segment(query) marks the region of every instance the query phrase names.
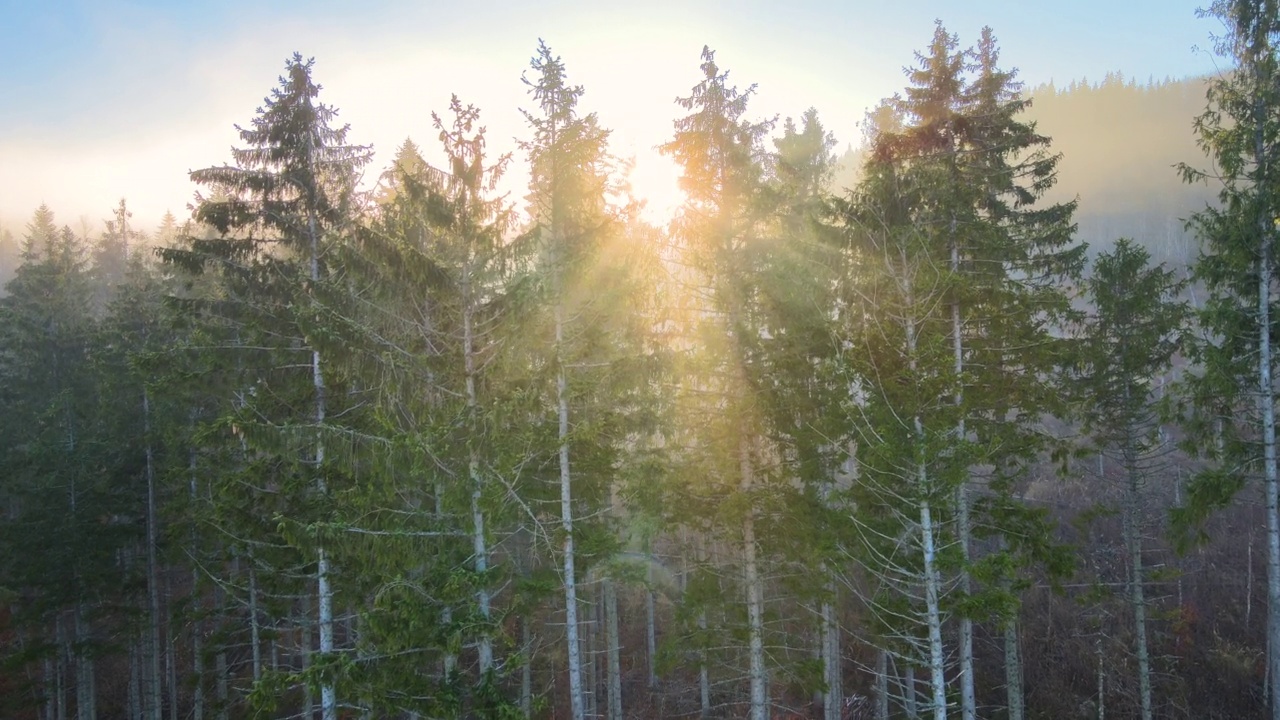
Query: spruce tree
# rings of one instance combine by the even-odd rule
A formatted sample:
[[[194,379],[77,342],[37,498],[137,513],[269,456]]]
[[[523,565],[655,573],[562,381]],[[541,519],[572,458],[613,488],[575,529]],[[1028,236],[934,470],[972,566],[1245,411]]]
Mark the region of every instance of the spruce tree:
[[[214,310],[240,325],[258,351],[246,353],[254,364],[250,383],[258,389],[246,397],[233,429],[266,452],[280,456],[290,489],[319,509],[338,473],[326,463],[326,430],[334,402],[342,402],[322,363],[328,283],[334,273],[327,260],[330,247],[350,236],[355,208],[355,172],[371,158],[368,148],[347,143],[348,126],[333,127],[336,110],[317,101],[320,88],[311,78],[313,62],[296,53],[285,65],[285,74],[248,127],[236,127],[245,146],[232,151],[235,164],[192,171],[192,180],[215,194],[197,197],[195,220],[217,230],[216,238],[191,238],[189,249],[169,249],[164,256],[191,271],[211,270],[219,274],[229,301]],[[322,718],[332,720],[337,718],[333,567],[322,537],[302,550],[314,558],[319,661],[311,677],[320,686]],[[292,541],[298,543],[304,534],[292,534]],[[310,648],[304,648],[304,661],[310,660]],[[305,380],[295,370],[306,367]]]
[[[1195,477],[1178,521],[1184,529],[1226,504],[1253,478],[1260,478],[1265,499],[1268,574],[1267,689],[1274,719],[1280,717],[1280,583],[1280,482],[1277,477],[1273,340],[1276,320],[1276,217],[1280,216],[1280,169],[1274,161],[1280,136],[1280,91],[1277,40],[1280,36],[1280,7],[1272,0],[1219,0],[1206,13],[1221,20],[1227,29],[1215,49],[1235,64],[1234,70],[1210,81],[1205,112],[1194,121],[1199,144],[1214,163],[1214,173],[1180,165],[1185,180],[1211,180],[1219,189],[1217,207],[1206,207],[1190,221],[1201,241],[1201,253],[1195,264],[1195,279],[1206,286],[1209,296],[1197,316],[1209,339],[1196,345],[1192,355],[1205,370],[1190,380],[1196,411],[1196,436],[1215,438],[1198,449],[1216,462],[1216,467]]]
[[[493,193],[510,157],[489,158],[479,111],[453,97],[448,120],[432,115],[450,169],[429,167],[407,143],[384,178],[396,193],[383,196],[376,217],[344,259],[365,288],[363,326],[347,329],[365,359],[357,363],[368,380],[379,386],[377,431],[388,439],[396,459],[378,472],[387,475],[375,503],[361,519],[361,532],[371,529],[391,537],[374,545],[379,562],[368,569],[374,606],[367,613],[370,647],[389,658],[372,663],[367,679],[381,704],[455,716],[512,712],[515,704],[502,697],[499,668],[506,647],[500,626],[507,609],[497,603],[504,568],[494,567],[496,547],[512,524],[507,486],[524,457],[515,439],[524,410],[509,396],[503,356],[513,334],[513,269],[521,263],[509,236],[512,214],[505,197]],[[414,646],[425,656],[443,650],[443,681],[409,693],[422,677],[421,658],[399,660],[394,654]],[[476,667],[460,662],[458,649],[475,645]],[[420,623],[423,615],[436,617],[435,623]],[[426,703],[407,700],[415,696],[432,698]]]
[[[56,229],[53,213],[43,205],[36,212],[23,241],[23,261],[0,303],[0,331],[3,335],[0,374],[5,380],[3,491],[9,510],[0,528],[4,560],[0,583],[17,593],[15,627],[50,655],[42,667],[41,691],[48,700],[46,709],[74,707],[77,718],[89,719],[96,715],[98,656],[112,639],[99,617],[122,600],[116,553],[138,540],[131,523],[114,521],[129,514],[111,474],[101,469],[113,466],[112,449],[103,442],[101,376],[94,364],[96,321],[92,315],[92,289],[84,241],[67,227]],[[67,691],[74,677],[74,695],[70,703]]]
[[[969,480],[956,487],[955,525],[960,561],[955,570],[961,592],[956,598],[960,629],[960,710],[966,720],[976,717],[972,622],[979,615],[1007,616],[1007,591],[997,587],[978,592],[971,575],[981,565],[1004,565],[998,557],[972,558],[975,510],[989,516],[975,521],[997,529],[1006,524],[1024,529],[1028,516],[1008,497],[1019,478],[1044,448],[1036,420],[1060,404],[1046,379],[1052,377],[1057,343],[1049,331],[1070,316],[1069,301],[1060,284],[1079,275],[1084,248],[1071,242],[1073,204],[1035,205],[1055,182],[1057,157],[1048,151],[1049,140],[1019,118],[1027,105],[1013,74],[998,68],[998,52],[992,31],[986,27],[975,50],[959,51],[958,40],[939,23],[928,52],[918,56],[919,66],[909,72],[910,84],[895,108],[903,121],[899,129],[877,136],[877,159],[897,164],[915,194],[912,220],[933,245],[933,257],[948,267],[947,287],[953,366],[952,400],[958,409],[955,452],[967,455],[967,464],[994,468],[975,509]],[[1021,700],[1012,694],[1011,713],[1020,714]],[[1023,517],[997,518],[1003,512],[1020,513]]]
[[[685,391],[691,399],[707,398],[715,408],[700,402],[702,412],[714,414],[696,419],[695,443],[718,487],[691,487],[687,491],[723,503],[724,522],[737,530],[735,539],[742,549],[742,591],[745,605],[749,687],[749,718],[761,720],[769,715],[768,680],[765,647],[765,600],[760,541],[756,534],[760,498],[766,496],[762,487],[769,474],[762,466],[772,449],[765,446],[764,415],[753,400],[764,369],[753,352],[761,337],[760,305],[753,277],[770,207],[765,183],[766,157],[762,144],[773,123],[748,121],[745,116],[754,86],[743,92],[728,83],[728,74],[716,64],[714,52],[704,46],[701,59],[702,79],[677,104],[690,114],[676,120],[674,138],[659,148],[680,164],[686,202],[673,226],[684,261],[691,265],[701,302],[694,303],[692,323],[704,344],[703,373]]]
[[[953,519],[956,490],[965,481],[967,463],[954,432],[960,410],[953,401],[955,357],[949,339],[951,318],[939,309],[946,307],[950,278],[932,240],[917,216],[923,198],[938,190],[928,175],[911,174],[894,162],[884,143],[894,140],[881,135],[858,190],[839,205],[845,241],[837,330],[843,349],[839,365],[850,395],[846,408],[856,449],[857,475],[852,495],[860,511],[855,517],[863,547],[860,556],[877,589],[866,599],[882,646],[910,670],[920,666],[929,669],[930,714],[937,720],[947,717],[947,651],[942,642],[947,585],[942,575],[943,556],[957,553],[947,527]],[[905,689],[904,705],[913,713],[915,687]]]
[[[601,126],[595,113],[582,113],[578,106],[585,90],[569,83],[564,62],[542,42],[530,66],[535,76],[524,79],[537,110],[524,111],[532,136],[521,144],[530,160],[529,231],[524,235],[536,250],[531,279],[546,310],[529,317],[531,336],[548,338],[546,346],[530,347],[527,361],[535,368],[547,368],[534,378],[552,385],[547,402],[555,407],[555,437],[560,513],[560,558],[565,604],[572,717],[580,717],[605,696],[608,717],[622,718],[621,668],[617,634],[617,587],[612,563],[619,541],[615,501],[625,490],[624,456],[639,454],[653,429],[645,403],[653,388],[651,350],[645,346],[644,309],[646,296],[636,284],[648,249],[627,247],[628,211],[611,202],[614,159],[608,154],[609,131]],[[606,664],[602,692],[586,687],[596,667],[588,643],[601,634],[583,637],[579,598],[598,588],[602,602]],[[586,584],[594,576],[599,585]]]
[[[831,332],[835,268],[839,267],[838,237],[829,223],[830,199],[826,191],[835,167],[834,142],[812,107],[801,116],[799,124],[787,117],[782,135],[772,141],[776,151],[769,185],[776,214],[770,232],[774,241],[762,245],[759,278],[762,320],[768,331],[758,343],[758,356],[765,369],[758,391],[769,418],[770,432],[780,447],[783,472],[795,479],[795,493],[780,483],[768,533],[796,575],[797,600],[816,615],[817,651],[821,661],[821,675],[799,675],[796,680],[822,695],[824,717],[838,719],[843,711],[841,606],[839,588],[850,538],[842,514],[848,510],[841,495],[841,471],[849,453],[837,403],[830,400],[842,393],[835,369],[836,347]],[[809,665],[810,657],[794,658],[788,669],[795,673]],[[818,585],[811,581],[815,574],[823,579]]]
[[[1093,308],[1085,326],[1076,388],[1081,394],[1084,429],[1091,435],[1099,451],[1118,461],[1125,475],[1122,509],[1125,544],[1130,566],[1129,591],[1134,620],[1134,640],[1138,666],[1139,694],[1142,720],[1153,718],[1150,651],[1148,645],[1146,579],[1143,564],[1143,496],[1148,482],[1164,474],[1162,463],[1169,450],[1162,435],[1160,407],[1154,395],[1153,380],[1166,374],[1178,349],[1187,311],[1185,305],[1174,300],[1183,286],[1171,270],[1149,267],[1149,253],[1127,239],[1120,239],[1112,251],[1099,256],[1086,283],[1086,296]]]

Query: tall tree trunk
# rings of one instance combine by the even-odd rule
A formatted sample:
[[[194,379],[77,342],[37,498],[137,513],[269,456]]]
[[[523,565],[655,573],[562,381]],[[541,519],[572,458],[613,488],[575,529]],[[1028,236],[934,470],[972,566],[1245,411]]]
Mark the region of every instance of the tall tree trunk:
[[[144,384],[142,396],[145,446],[145,466],[147,485],[147,501],[146,518],[148,617],[147,631],[148,649],[147,717],[153,720],[160,720],[162,716],[162,678],[160,666],[160,602],[159,575],[157,557],[158,533],[154,460],[154,453],[151,437],[151,410],[148,392]]]
[[[312,615],[313,605],[313,599],[310,593],[303,592],[299,601],[301,606],[300,613],[302,617],[300,639],[301,647],[299,648],[301,652],[299,659],[301,668],[305,674],[312,662],[314,646],[313,626],[309,619]],[[305,720],[314,720],[314,699],[310,683],[305,683],[303,689],[303,709]]]
[[[229,673],[227,653],[227,642],[218,642],[215,660],[215,697],[217,704],[217,720],[227,720],[229,711]],[[219,614],[219,630],[225,632],[227,628],[227,612],[224,593],[220,584],[214,583],[214,602]],[[310,711],[310,695],[307,691],[306,720],[313,720]],[[304,655],[304,663],[309,651],[309,644]],[[304,629],[304,633],[309,637],[309,630]]]
[[[923,424],[920,415],[913,417],[913,428],[916,440],[916,476],[917,490],[921,495],[919,515],[922,561],[923,565],[930,668],[931,700],[934,720],[945,720],[947,715],[946,699],[944,653],[941,630],[940,581],[936,564],[936,533],[929,496],[931,491],[923,442],[925,437]],[[905,338],[909,367],[913,372],[917,370],[917,331],[915,317],[908,314],[905,323]],[[905,289],[906,307],[913,308],[914,299],[909,280]]]
[[[55,683],[55,720],[67,720],[67,693],[66,680],[68,664],[71,656],[70,643],[67,637],[62,611],[56,615],[55,626],[55,636],[57,647]]]
[[[489,590],[484,576],[488,568],[488,550],[485,532],[485,519],[481,505],[483,487],[480,466],[478,438],[471,436],[469,446],[468,472],[471,485],[471,501],[473,556],[474,568],[480,580],[476,593],[477,604],[484,626],[477,640],[479,667],[482,676],[492,668],[493,654],[488,625],[491,613]],[[470,291],[469,282],[464,288],[463,310],[465,379],[470,434],[478,430],[478,404],[475,377],[476,372]]]
[[[83,605],[78,600],[75,612],[75,633],[77,649],[77,720],[96,720],[96,690],[95,665],[92,649],[92,628],[85,617]]]
[[[647,663],[647,687],[651,690],[656,690],[658,685],[656,665],[657,660],[656,641],[655,595],[653,587],[652,551],[646,540],[646,578],[645,601],[645,624]]]
[[[557,377],[557,392],[561,517],[563,533],[563,571],[565,598],[566,637],[568,649],[569,690],[572,720],[584,720],[585,714],[583,688],[581,648],[579,641],[577,588],[575,573],[575,541],[573,529],[573,513],[569,445],[569,406],[567,372],[563,359],[564,339],[563,307],[558,302],[555,308],[555,337],[558,360]]]
[[[329,561],[326,549],[322,541],[317,547],[317,584],[319,651],[322,660],[328,660],[334,652],[333,613],[332,607],[333,597],[331,585]],[[332,680],[326,677],[321,684],[321,720],[337,720],[336,693]],[[318,351],[313,351],[314,380],[317,392],[316,415],[317,428],[323,423],[325,406],[323,381],[320,371],[320,357]],[[315,455],[315,463],[318,472],[322,468],[324,457],[324,444],[317,440]],[[322,474],[318,474],[318,487],[322,496],[327,491]]]
[[[166,684],[169,690],[168,696],[168,720],[179,720],[179,706],[180,702],[177,677],[176,640],[176,630],[173,620],[173,599],[172,574],[166,573],[165,585],[166,589],[165,593],[168,622],[166,623],[165,660]]]
[[[700,638],[698,652],[700,719],[709,717],[711,709],[708,656],[704,645],[708,627],[708,620],[705,607],[700,607],[696,621]],[[706,562],[705,540],[699,532],[695,538],[695,546],[696,558],[699,564]],[[687,588],[689,572],[686,561],[681,576],[681,595],[683,596]]]
[[[443,667],[443,675],[446,679],[454,673],[457,667],[457,655],[452,649],[452,641],[450,640],[442,661]],[[435,486],[434,499],[434,510],[437,521],[442,522],[444,518],[443,495],[443,486],[437,482]],[[450,638],[453,632],[452,626],[453,618],[452,606],[445,605],[441,611],[441,621],[449,631]]]
[[[959,646],[962,720],[976,720],[976,699],[974,686],[973,637],[973,624],[970,618],[962,614],[959,619]],[[957,529],[963,564],[960,573],[960,589],[967,597],[972,591],[969,567],[971,561],[970,550],[971,527],[966,478],[957,489]],[[954,362],[954,372],[956,376],[955,404],[961,409],[956,431],[956,442],[964,442],[967,436],[963,408],[963,387],[960,379],[964,370],[962,324],[960,301],[956,300],[951,306]],[[956,220],[952,218],[950,232],[951,272],[958,276],[960,269],[960,255],[956,231]]]
[[[883,649],[877,649],[875,684],[876,704],[875,720],[889,720],[889,708],[888,655],[887,651]]]
[[[59,690],[54,674],[54,661],[46,655],[41,662],[42,669],[41,673],[43,690],[43,699],[41,711],[42,720],[54,720],[54,710],[57,694]]]
[[[1007,692],[1008,720],[1023,720],[1025,704],[1023,692],[1021,655],[1019,647],[1018,622],[1016,616],[1005,620],[1003,629],[1005,652],[1006,692]]]
[[[826,595],[820,608],[821,620],[821,644],[825,691],[823,695],[824,720],[840,720],[843,707],[841,647],[839,626],[836,607],[837,589],[835,581],[830,570],[824,567],[823,571],[826,578]]]
[[[597,586],[596,597],[592,597],[592,586],[588,584],[583,586],[583,602],[587,609],[587,615],[582,627],[583,635],[584,715],[589,718],[597,718],[601,683],[598,661],[599,613],[600,608]]]
[[[215,659],[215,669],[216,677],[215,690],[218,710],[217,717],[221,720],[228,720],[230,707],[229,690],[229,670],[227,654],[225,648],[220,648]],[[304,716],[307,720],[311,720],[312,716],[309,711]],[[308,711],[311,704],[307,704]]]
[[[921,503],[920,516],[928,634],[929,638],[931,699],[934,720],[946,720],[947,715],[944,652],[941,629],[941,614],[938,570],[936,564],[935,530],[933,524],[931,504],[927,500]],[[923,482],[925,470],[922,464],[919,470]]]
[[[198,566],[194,566],[191,573],[192,603],[193,612],[192,635],[193,689],[192,694],[192,720],[203,720],[204,706],[204,668],[203,643],[204,621],[201,611],[201,599],[199,589],[199,573]],[[197,456],[194,447],[189,451],[189,492],[192,508],[195,508],[198,497],[198,484],[196,472]],[[189,537],[191,557],[197,557],[197,540],[195,528],[196,523],[192,521]],[[191,416],[191,423],[194,429],[196,414],[193,410]],[[177,697],[176,683],[173,687],[175,697]]]
[[[1259,301],[1258,305],[1259,339],[1259,403],[1262,419],[1262,436],[1268,536],[1268,642],[1269,690],[1273,720],[1280,720],[1280,664],[1273,656],[1280,644],[1280,487],[1278,487],[1272,355],[1270,336],[1272,330],[1270,316],[1272,301],[1272,277],[1274,273],[1271,240],[1270,218],[1263,216],[1259,221],[1261,240],[1259,271]],[[1257,142],[1258,157],[1262,158],[1265,151],[1259,123]]]
[[[248,572],[248,603],[253,680],[255,684],[261,680],[262,676],[260,617],[258,607],[258,590],[257,585],[256,562],[251,550],[247,556]]]
[[[1105,720],[1105,673],[1101,639],[1099,638],[1095,643],[1097,662],[1097,720]]]
[[[607,661],[608,720],[623,720],[620,656],[619,618],[617,591],[615,583],[610,577],[603,580],[606,647]]]
[[[141,720],[147,716],[142,706],[143,682],[141,676],[142,671],[141,650],[141,642],[135,637],[130,639],[128,647],[128,665],[127,700],[127,717],[131,720]]]
[[[707,607],[699,605],[698,614],[698,673],[698,717],[709,717],[712,712],[712,685],[708,668],[705,641],[707,637]],[[707,561],[707,539],[694,530],[694,559],[700,565]],[[689,559],[681,552],[680,596],[684,597],[689,588]],[[682,528],[680,533],[685,534],[687,529]]]
[[[1130,602],[1135,624],[1135,645],[1138,667],[1139,695],[1142,720],[1152,720],[1151,676],[1146,624],[1145,583],[1142,562],[1142,551],[1140,513],[1141,472],[1138,466],[1133,428],[1126,428],[1124,456],[1127,478],[1126,496],[1123,516],[1124,534],[1130,562]],[[1126,387],[1126,395],[1131,389]]]
[[[699,648],[699,682],[700,718],[710,717],[711,711],[711,696],[708,658],[705,648]],[[698,626],[701,634],[705,637],[708,626],[707,614],[705,609],[700,609],[698,619]]]
[[[197,606],[192,628],[192,671],[193,677],[192,700],[192,720],[204,720],[204,691],[205,683],[204,660],[203,633],[204,622],[199,613],[199,607]],[[193,581],[193,588],[196,587]]]
[[[521,646],[524,659],[521,668],[520,703],[521,714],[526,719],[531,717],[532,705],[532,664],[530,656],[532,645],[529,617],[526,615],[520,618],[521,636]]]
[[[318,602],[319,650],[322,659],[328,660],[334,651],[332,593],[328,553],[322,541],[317,546],[317,568],[316,575]],[[320,275],[320,239],[316,215],[317,201],[312,187],[308,187],[307,208],[309,251],[309,277],[313,286],[319,283]],[[326,388],[322,370],[319,350],[312,348],[312,377],[314,392],[314,419],[317,433],[324,423],[326,414]],[[321,685],[321,706],[322,720],[337,720],[336,697],[333,681],[326,676]],[[317,490],[322,496],[328,492],[323,473],[325,449],[321,438],[317,437],[314,458]],[[316,174],[314,166],[314,133],[307,132],[306,137],[306,157],[308,176],[315,182]]]
[[[740,440],[741,491],[748,497],[748,506],[743,519],[744,568],[747,597],[750,691],[750,720],[768,720],[769,704],[764,649],[763,613],[763,587],[758,565],[754,520],[755,520],[754,501],[750,498],[753,487],[753,465],[750,453],[750,442],[744,435]]]
[[[918,704],[917,681],[915,675],[915,668],[913,664],[908,664],[903,677],[903,693],[904,707],[908,720],[918,720],[919,716]]]

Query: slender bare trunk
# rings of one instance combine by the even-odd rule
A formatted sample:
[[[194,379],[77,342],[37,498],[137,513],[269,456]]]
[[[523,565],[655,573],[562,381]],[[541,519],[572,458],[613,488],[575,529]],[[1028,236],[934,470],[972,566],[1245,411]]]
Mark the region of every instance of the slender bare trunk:
[[[474,568],[481,579],[476,592],[476,600],[484,626],[477,639],[479,667],[481,674],[487,673],[493,666],[493,655],[488,626],[491,613],[489,590],[484,576],[488,569],[488,550],[485,532],[485,518],[481,505],[483,485],[480,469],[479,438],[471,436],[468,464],[468,472],[471,485],[471,500],[473,555]],[[463,322],[464,326],[464,359],[468,414],[470,422],[469,432],[476,433],[479,426],[477,419],[478,405],[475,377],[476,373],[470,291],[469,284],[464,290]]]
[[[1263,458],[1266,499],[1268,546],[1268,640],[1269,690],[1273,720],[1280,720],[1280,665],[1272,655],[1280,645],[1280,513],[1280,490],[1277,479],[1276,435],[1272,359],[1270,310],[1272,303],[1272,277],[1274,272],[1271,242],[1270,219],[1264,216],[1259,221],[1262,246],[1260,250],[1258,319],[1259,325],[1259,399],[1262,421]],[[1259,125],[1258,156],[1262,157],[1261,125]]]
[[[555,309],[555,339],[559,365],[557,369],[557,390],[561,517],[563,532],[563,568],[565,599],[566,636],[568,650],[568,672],[572,720],[584,720],[585,714],[583,688],[581,649],[579,639],[577,587],[575,573],[575,541],[573,529],[573,515],[569,444],[569,404],[567,371],[564,364],[564,320],[562,307],[558,302]]]
[[[127,686],[127,715],[130,720],[139,720],[146,717],[146,713],[142,708],[142,687],[143,683],[141,678],[142,668],[140,643],[137,638],[131,638],[128,647],[128,666],[129,672]]]
[[[645,621],[647,664],[647,687],[651,690],[657,689],[658,683],[656,664],[657,660],[656,641],[655,596],[653,586],[652,555],[651,550],[647,552],[645,606]]]
[[[1019,645],[1018,626],[1017,617],[1006,619],[1004,626],[1005,663],[1008,713],[1008,720],[1023,720],[1025,704],[1022,681],[1022,666]]]
[[[312,596],[308,593],[303,593],[300,600],[302,617],[301,648],[300,665],[304,672],[308,669],[311,663],[314,644],[312,625],[309,621],[312,613]],[[305,683],[303,690],[303,709],[305,720],[314,720],[314,700],[310,683]]]
[[[700,638],[698,651],[700,718],[709,717],[711,710],[711,703],[708,658],[705,646],[705,639],[707,635],[708,621],[705,607],[700,607],[696,621]],[[695,545],[696,558],[699,564],[704,563],[706,559],[705,540],[701,534],[696,534]],[[689,570],[686,563],[681,576],[681,592],[683,596],[687,588]]]
[[[1096,643],[1097,669],[1097,720],[1105,720],[1105,680],[1104,659],[1101,642],[1100,638]]]
[[[878,648],[877,653],[875,683],[876,705],[875,720],[889,720],[889,710],[890,706],[889,699],[888,668],[888,652]]]
[[[197,616],[193,622],[192,633],[192,669],[193,677],[192,700],[192,720],[204,720],[204,687],[205,683],[203,633],[204,620],[198,616],[199,611],[197,607]]]
[[[176,644],[176,632],[172,618],[172,599],[173,595],[172,582],[172,575],[166,574],[165,587],[166,605],[168,609],[169,619],[166,625],[165,660],[166,684],[169,689],[168,698],[168,720],[178,720],[179,712],[179,697],[177,675]]]
[[[160,624],[159,577],[157,557],[158,527],[153,446],[151,440],[151,410],[148,390],[143,386],[142,401],[145,447],[145,468],[147,484],[146,509],[148,620],[147,630],[148,650],[147,717],[156,720],[160,720],[162,713],[162,679],[160,667]]]
[[[824,568],[824,573],[827,578],[826,584],[827,596],[820,607],[821,621],[821,645],[825,690],[823,694],[824,720],[841,720],[843,704],[842,672],[840,630],[836,610],[837,587],[830,571]]]
[[[959,647],[962,720],[976,720],[976,700],[974,684],[973,639],[973,624],[970,618],[962,614],[959,619]],[[956,490],[958,535],[962,558],[962,565],[960,573],[960,589],[967,597],[972,591],[969,567],[971,559],[970,541],[971,531],[967,479]],[[957,300],[951,304],[954,363],[953,369],[956,377],[955,403],[961,410],[956,429],[956,442],[965,442],[966,432],[963,408],[963,387],[960,379],[964,371],[962,326],[960,302]],[[951,272],[957,276],[960,271],[960,256],[958,242],[955,234],[956,222],[953,217],[951,224]]]
[[[1142,562],[1142,551],[1140,517],[1140,491],[1141,479],[1137,461],[1133,431],[1127,433],[1124,457],[1128,479],[1123,520],[1125,540],[1130,561],[1130,605],[1134,615],[1136,652],[1138,668],[1139,694],[1142,720],[1152,720],[1152,707],[1150,666],[1146,624],[1145,583]]]
[[[603,673],[600,659],[601,651],[601,641],[603,634],[603,606],[599,584],[595,584],[593,593],[589,587],[587,602],[590,608],[590,618],[587,624],[587,633],[584,657],[588,670],[587,675],[590,679],[589,687],[586,692],[586,715],[594,719],[600,717],[603,694]]]
[[[532,707],[532,665],[529,655],[532,651],[532,639],[530,629],[530,623],[527,616],[520,619],[521,633],[521,647],[525,657],[521,669],[520,707],[523,718],[530,718]]]
[[[332,593],[328,552],[321,541],[317,548],[317,569],[316,574],[318,602],[319,649],[322,659],[328,659],[334,651]],[[307,211],[309,250],[309,276],[313,286],[320,280],[320,236],[316,218],[317,202],[312,189],[308,188]],[[312,376],[315,399],[315,424],[318,434],[325,420],[326,412],[326,389],[319,350],[312,348]],[[321,685],[321,708],[322,720],[337,720],[336,695],[332,680],[326,677]],[[317,490],[323,496],[327,491],[323,471],[325,448],[322,440],[317,436],[314,460]],[[318,180],[314,165],[314,133],[306,132],[306,154],[307,168],[312,184]]]
[[[92,647],[92,629],[85,615],[83,605],[77,601],[74,622],[77,651],[77,720],[96,720],[96,691],[95,666]]]
[[[457,667],[457,655],[450,649],[445,653],[442,661],[444,678],[447,678],[454,673]],[[437,483],[435,487],[434,498],[434,511],[437,521],[443,521],[444,517],[443,496],[443,486]],[[441,609],[441,622],[448,630],[451,636],[453,632],[452,626],[453,618],[452,607],[447,605]],[[448,645],[452,648],[452,641]]]
[[[204,619],[201,613],[201,599],[199,589],[199,571],[197,567],[193,567],[191,574],[192,602],[193,613],[192,636],[193,687],[192,694],[192,720],[203,720],[204,708],[204,667],[203,644]],[[188,463],[189,477],[189,495],[192,509],[196,507],[198,496],[198,484],[196,471],[197,461],[196,451],[193,446],[189,451]],[[197,557],[198,546],[195,526],[196,522],[191,522],[189,540],[191,557]],[[190,417],[193,434],[197,413],[192,409]],[[177,684],[172,685],[175,698],[177,696]]]
[[[748,496],[748,506],[743,519],[744,569],[747,597],[750,689],[750,720],[767,720],[769,704],[764,649],[763,615],[764,611],[763,588],[758,565],[754,520],[755,520],[754,502],[749,498],[753,488],[754,471],[750,454],[750,442],[744,435],[740,441],[741,491]]]
[[[57,646],[55,685],[55,720],[67,720],[67,698],[66,677],[69,660],[71,656],[69,643],[63,619],[63,614],[59,612],[55,621],[55,638]]]
[[[217,704],[217,714],[218,720],[227,720],[229,709],[228,674],[227,643],[222,641],[219,645],[215,659],[215,697]],[[214,602],[219,614],[219,625],[221,630],[226,631],[227,620],[224,594],[219,584],[214,585]],[[311,720],[309,712],[305,717]]]
[[[322,660],[330,658],[334,651],[333,614],[332,606],[333,596],[328,555],[324,544],[320,543],[317,549],[317,585],[319,652]],[[321,720],[337,720],[336,693],[332,680],[326,678],[321,685]],[[319,353],[314,351],[315,376],[318,393],[317,400],[317,425],[323,422],[324,407],[323,384],[320,374]],[[322,466],[324,455],[324,445],[317,441],[316,454],[316,465],[318,470]],[[321,494],[325,492],[324,481],[320,475],[319,487]]]
[[[260,620],[258,605],[258,594],[255,558],[251,552],[247,555],[248,572],[248,602],[253,680],[255,684],[262,679],[261,639]]]
[[[604,610],[606,622],[608,711],[608,720],[623,720],[620,656],[619,618],[617,591],[614,580],[607,578],[603,581],[604,601]]]
[[[931,504],[926,500],[921,503],[920,516],[923,560],[924,566],[927,621],[930,653],[930,680],[932,695],[931,700],[934,720],[945,720],[947,716],[944,652],[941,629],[941,616],[938,572],[936,564],[935,530],[933,524]],[[923,477],[925,468],[921,467],[919,471]]]
[[[54,674],[54,662],[50,657],[44,657],[41,664],[42,687],[43,700],[41,710],[42,720],[54,720],[54,710],[58,689]]]
[[[932,711],[935,720],[945,720],[947,715],[944,655],[941,630],[940,581],[936,564],[936,535],[930,499],[931,490],[923,444],[925,435],[921,417],[917,415],[912,419],[916,448],[916,491],[921,495],[919,512],[920,534],[920,548],[922,555],[928,636]],[[913,372],[917,370],[917,329],[913,309],[908,311],[905,323],[905,338],[909,367]],[[908,280],[904,289],[907,308],[914,308],[914,296]],[[907,267],[904,254],[903,267]]]
[[[908,664],[906,668],[903,680],[903,693],[904,707],[908,720],[918,720],[919,716],[917,692],[917,681],[915,675],[915,669],[914,665]]]

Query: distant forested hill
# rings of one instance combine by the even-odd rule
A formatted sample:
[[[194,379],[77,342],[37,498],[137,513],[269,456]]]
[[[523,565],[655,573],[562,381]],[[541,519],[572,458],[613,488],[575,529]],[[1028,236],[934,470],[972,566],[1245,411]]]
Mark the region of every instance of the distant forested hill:
[[[1033,101],[1027,115],[1038,123],[1038,129],[1053,139],[1053,148],[1062,154],[1058,184],[1046,199],[1056,201],[1080,197],[1077,219],[1081,239],[1089,243],[1092,255],[1112,245],[1117,237],[1130,237],[1147,247],[1157,262],[1185,265],[1195,258],[1196,239],[1184,230],[1184,219],[1216,198],[1211,186],[1183,184],[1175,166],[1179,161],[1204,168],[1204,155],[1196,145],[1192,129],[1193,119],[1205,110],[1205,78],[1139,83],[1114,73],[1096,84],[1085,80],[1062,87],[1048,84],[1029,90]],[[863,156],[860,148],[850,148],[843,157],[834,184],[838,189],[855,183]]]

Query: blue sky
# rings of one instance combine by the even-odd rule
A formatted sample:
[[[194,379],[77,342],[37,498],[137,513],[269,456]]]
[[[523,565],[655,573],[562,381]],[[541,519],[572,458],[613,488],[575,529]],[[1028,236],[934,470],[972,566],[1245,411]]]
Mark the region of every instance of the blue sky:
[[[757,116],[797,116],[812,105],[842,144],[858,140],[857,123],[868,106],[903,87],[902,69],[929,40],[937,17],[968,46],[988,23],[999,38],[1003,62],[1029,84],[1100,77],[1114,69],[1142,80],[1210,73],[1222,64],[1206,51],[1218,23],[1196,18],[1197,0],[1148,0],[1041,2],[1034,0],[788,2],[757,0],[709,2],[482,2],[290,0],[286,2],[118,0],[0,0],[0,224],[17,230],[41,201],[48,202],[62,222],[99,221],[123,195],[143,224],[154,224],[167,208],[183,218],[194,189],[185,178],[190,169],[224,162],[235,139],[233,124],[248,122],[293,50],[315,57],[325,100],[339,107],[357,142],[371,142],[378,152],[375,175],[405,135],[431,150],[430,110],[444,110],[453,91],[481,108],[495,150],[510,149],[525,130],[518,109],[529,104],[520,77],[541,36],[566,60],[571,80],[585,85],[584,109],[598,111],[602,124],[614,129],[615,149],[637,157],[637,190],[661,201],[674,185],[671,168],[651,153],[668,136],[678,109],[671,103],[697,80],[700,47],[709,43],[738,84],[758,83]]]

